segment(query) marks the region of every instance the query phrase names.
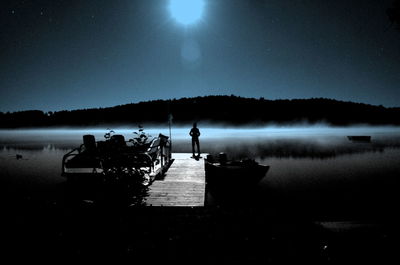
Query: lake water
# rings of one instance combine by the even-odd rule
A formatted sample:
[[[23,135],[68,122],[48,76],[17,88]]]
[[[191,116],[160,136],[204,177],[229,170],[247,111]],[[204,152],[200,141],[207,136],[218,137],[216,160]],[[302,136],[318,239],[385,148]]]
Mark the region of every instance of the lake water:
[[[400,197],[398,191],[398,179],[400,171],[400,127],[360,127],[334,128],[321,126],[305,127],[232,128],[201,128],[201,147],[203,153],[213,153],[226,152],[230,158],[252,157],[262,164],[270,165],[270,170],[267,175],[261,182],[253,202],[264,206],[266,211],[272,210],[280,213],[287,213],[312,215],[322,219],[354,219],[361,218],[374,219],[389,218],[393,215]],[[97,140],[102,140],[106,129],[51,129],[47,130],[0,130],[0,155],[1,191],[8,196],[35,196],[32,194],[45,194],[66,181],[61,176],[61,163],[63,155],[71,149],[80,145],[83,134],[94,134]],[[191,143],[187,128],[172,128],[173,152],[191,152]],[[355,143],[348,140],[347,135],[372,135],[372,143]],[[120,128],[113,131],[124,135],[126,139],[132,138],[134,129]],[[168,129],[151,128],[145,131],[151,135],[163,134],[169,135]],[[23,159],[16,159],[16,155],[21,155]]]

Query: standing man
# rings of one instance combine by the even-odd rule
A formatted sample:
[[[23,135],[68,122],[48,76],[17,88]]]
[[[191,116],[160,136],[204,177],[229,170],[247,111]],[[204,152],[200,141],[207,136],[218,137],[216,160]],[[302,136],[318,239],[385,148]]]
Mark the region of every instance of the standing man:
[[[195,157],[195,145],[197,145],[197,149],[198,155],[197,157],[200,157],[200,153],[199,140],[200,132],[198,128],[197,127],[197,122],[193,123],[193,128],[191,129],[189,134],[192,138],[192,151],[194,159]]]

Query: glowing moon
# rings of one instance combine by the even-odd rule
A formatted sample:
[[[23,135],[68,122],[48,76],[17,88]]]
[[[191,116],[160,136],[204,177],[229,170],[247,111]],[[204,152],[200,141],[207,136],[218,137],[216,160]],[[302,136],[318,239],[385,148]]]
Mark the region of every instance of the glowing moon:
[[[169,9],[173,18],[178,22],[184,25],[188,25],[193,23],[197,21],[202,17],[204,6],[204,0],[170,0]]]

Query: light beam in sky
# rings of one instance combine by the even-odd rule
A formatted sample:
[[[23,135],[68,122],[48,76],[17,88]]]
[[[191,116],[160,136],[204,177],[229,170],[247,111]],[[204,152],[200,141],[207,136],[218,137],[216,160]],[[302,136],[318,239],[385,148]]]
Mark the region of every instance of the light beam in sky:
[[[204,6],[204,1],[202,0],[170,0],[169,9],[173,18],[178,22],[184,25],[188,25],[193,23],[197,21],[202,17]]]

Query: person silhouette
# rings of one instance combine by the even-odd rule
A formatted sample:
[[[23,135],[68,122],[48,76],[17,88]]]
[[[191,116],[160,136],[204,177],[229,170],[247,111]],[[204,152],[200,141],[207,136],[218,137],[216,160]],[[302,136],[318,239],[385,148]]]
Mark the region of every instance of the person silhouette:
[[[198,157],[200,157],[200,147],[199,140],[200,132],[198,128],[197,127],[197,122],[193,123],[193,128],[191,129],[189,134],[192,138],[192,149],[193,157],[197,157],[195,155],[195,144],[197,147]]]

